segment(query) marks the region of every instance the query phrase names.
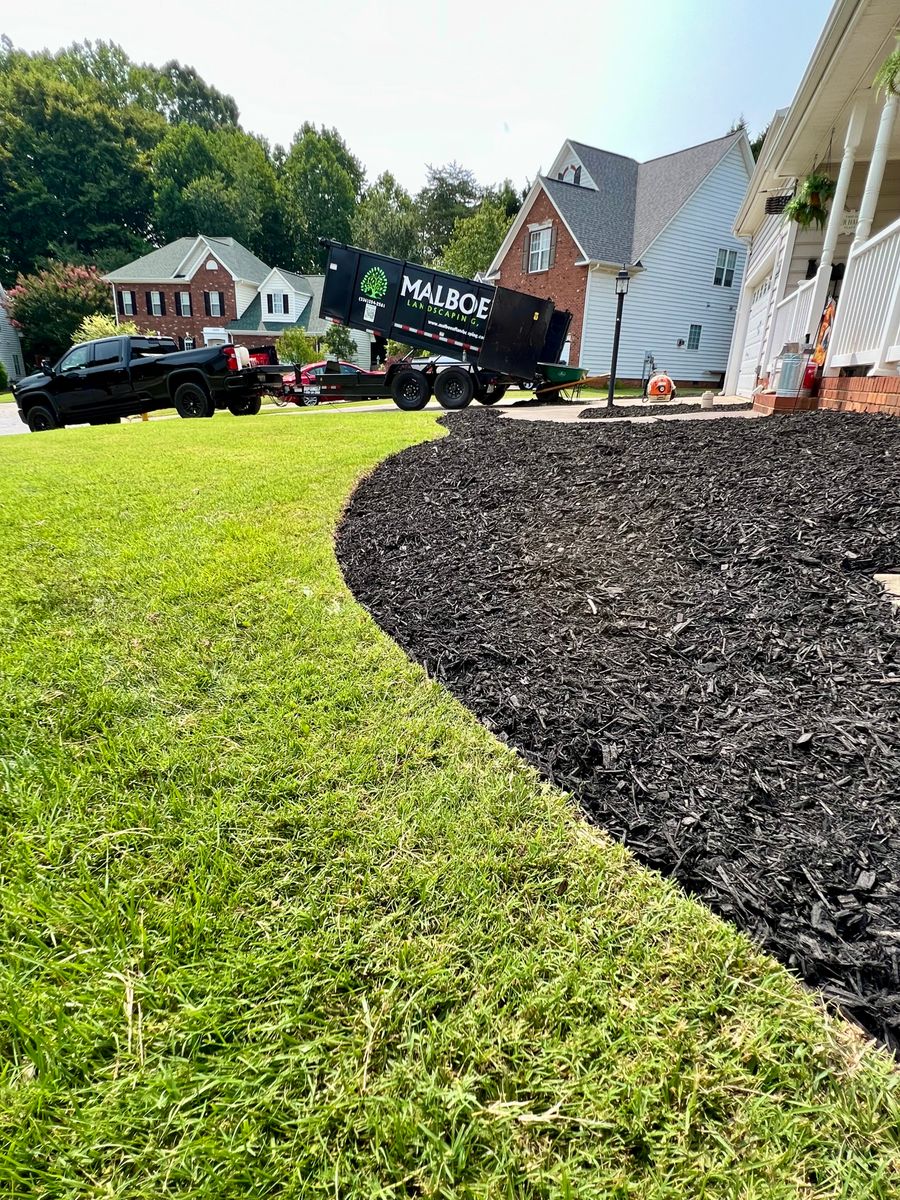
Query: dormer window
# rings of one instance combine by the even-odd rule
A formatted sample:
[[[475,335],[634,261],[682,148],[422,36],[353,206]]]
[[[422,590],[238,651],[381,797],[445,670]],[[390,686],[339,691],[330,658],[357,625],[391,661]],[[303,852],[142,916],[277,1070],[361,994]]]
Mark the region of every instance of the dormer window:
[[[580,184],[581,176],[581,166],[573,163],[566,166],[562,171],[558,173],[558,179],[561,181],[578,185]]]

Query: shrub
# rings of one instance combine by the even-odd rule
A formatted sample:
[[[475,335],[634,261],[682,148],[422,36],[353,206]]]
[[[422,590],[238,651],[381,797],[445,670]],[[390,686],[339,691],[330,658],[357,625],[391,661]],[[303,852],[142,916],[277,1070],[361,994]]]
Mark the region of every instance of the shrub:
[[[5,366],[0,360],[0,393],[9,390],[9,380]]]
[[[95,268],[54,262],[50,267],[28,275],[19,275],[16,286],[7,293],[6,307],[15,326],[21,330],[26,357],[40,361],[43,357],[56,358],[71,346],[76,331],[83,319],[94,314],[112,312],[112,303],[109,289]]]
[[[276,341],[276,348],[280,362],[291,363],[302,365],[316,360],[317,354],[315,344],[306,331],[298,327],[294,327],[286,330]]]
[[[357,352],[357,345],[349,329],[345,325],[333,324],[329,328],[324,337],[324,345],[330,358],[348,360],[352,360]]]
[[[114,315],[102,313],[96,313],[84,318],[74,333],[72,340],[76,343],[107,337],[136,335],[141,332],[133,321],[122,321],[117,325]]]

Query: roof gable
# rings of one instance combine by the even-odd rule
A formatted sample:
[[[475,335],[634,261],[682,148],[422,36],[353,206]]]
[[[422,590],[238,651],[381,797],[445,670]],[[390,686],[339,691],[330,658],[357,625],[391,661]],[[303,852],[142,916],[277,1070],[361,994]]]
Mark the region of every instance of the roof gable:
[[[582,186],[545,178],[540,181],[587,259],[600,262],[619,263],[629,261],[631,251],[637,164],[621,159],[617,169],[607,171],[602,188],[597,190]]]
[[[742,139],[747,140],[742,131],[643,163],[639,166],[632,251],[633,261],[637,262],[726,154]]]
[[[235,278],[259,285],[270,272],[269,266],[232,237],[213,237],[206,234],[178,239],[103,276],[109,282],[159,282],[190,277],[208,257],[214,257]],[[190,272],[184,268],[192,264],[196,258],[197,264]]]

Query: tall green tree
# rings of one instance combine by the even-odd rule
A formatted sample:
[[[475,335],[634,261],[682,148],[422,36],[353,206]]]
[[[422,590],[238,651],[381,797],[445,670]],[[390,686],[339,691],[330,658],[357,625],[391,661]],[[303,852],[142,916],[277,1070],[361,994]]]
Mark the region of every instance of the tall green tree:
[[[423,253],[418,211],[411,197],[390,172],[383,172],[365,192],[353,216],[351,241],[363,248],[394,257],[418,261]]]
[[[470,278],[487,269],[500,246],[513,220],[501,204],[486,199],[473,214],[457,221],[450,239],[440,259],[440,266],[449,272]]]
[[[151,190],[146,160],[134,132],[142,123],[128,110],[111,110],[91,95],[47,74],[27,61],[0,71],[0,275],[6,282],[45,259],[64,255],[85,261],[107,255],[133,257],[149,248]]]
[[[438,260],[449,241],[457,220],[471,214],[480,200],[480,192],[473,173],[455,162],[439,167],[427,166],[427,182],[416,198],[422,233],[424,258],[427,263]]]
[[[362,176],[362,167],[358,172],[348,160],[349,152],[343,144],[337,145],[335,131],[319,130],[307,122],[298,131],[286,156],[279,180],[279,192],[290,248],[289,265],[300,271],[319,272],[324,268],[325,251],[317,242],[321,236],[349,242]]]
[[[280,211],[275,170],[261,141],[237,128],[206,130],[196,125],[180,124],[171,127],[151,155],[154,196],[154,227],[163,242],[203,232],[218,236],[232,236],[270,263],[283,263],[286,247]]]

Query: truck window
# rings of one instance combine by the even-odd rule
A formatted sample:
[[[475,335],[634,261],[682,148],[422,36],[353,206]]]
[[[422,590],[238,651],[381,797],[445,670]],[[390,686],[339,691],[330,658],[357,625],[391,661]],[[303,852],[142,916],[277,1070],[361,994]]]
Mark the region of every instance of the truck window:
[[[72,371],[86,368],[90,363],[92,347],[90,344],[83,344],[73,348],[60,362],[58,368],[59,373],[67,373]]]
[[[119,339],[109,339],[95,343],[92,366],[96,367],[118,363],[121,358],[121,347]]]
[[[131,342],[131,359],[149,356],[156,356],[177,351],[177,346],[173,339],[165,339],[132,337]]]

